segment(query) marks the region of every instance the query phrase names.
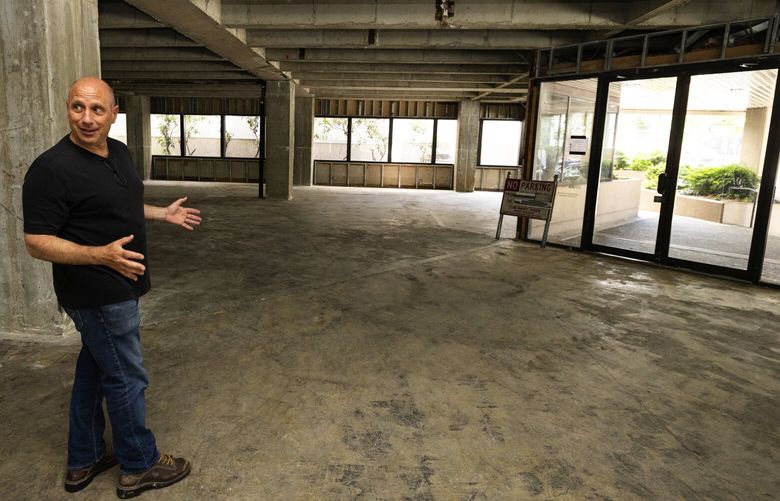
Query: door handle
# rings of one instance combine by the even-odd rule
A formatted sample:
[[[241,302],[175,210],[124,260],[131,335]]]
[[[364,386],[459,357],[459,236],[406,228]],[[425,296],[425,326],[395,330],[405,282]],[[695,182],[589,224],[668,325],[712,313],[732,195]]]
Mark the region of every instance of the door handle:
[[[657,186],[657,193],[661,195],[663,195],[666,189],[666,174],[665,172],[658,175]]]

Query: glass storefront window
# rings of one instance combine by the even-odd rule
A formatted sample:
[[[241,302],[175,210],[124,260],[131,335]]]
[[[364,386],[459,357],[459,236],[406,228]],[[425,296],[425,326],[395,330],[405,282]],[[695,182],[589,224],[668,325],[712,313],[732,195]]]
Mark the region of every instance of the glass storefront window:
[[[258,158],[260,153],[261,120],[259,116],[237,116],[225,115],[225,157],[232,157]]]
[[[112,126],[110,130],[109,137],[120,141],[127,144],[127,136],[126,117],[126,113],[118,113],[116,120]]]
[[[430,163],[431,159],[433,142],[433,127],[434,121],[431,119],[394,119],[393,124],[392,153],[393,162]]]
[[[220,120],[220,116],[206,115],[184,115],[185,153],[186,156],[213,157],[221,157],[220,144],[220,133],[221,127]]]
[[[573,81],[557,82],[542,82],[540,90],[537,137],[534,153],[534,179],[552,181],[555,175],[559,175],[559,183],[547,241],[575,247],[580,247],[585,205],[586,187],[596,92],[598,80],[594,78]],[[529,238],[538,240],[542,238],[545,222],[538,220],[529,220]],[[584,139],[586,146],[584,151],[565,147],[573,139]]]
[[[479,165],[516,166],[519,164],[519,155],[521,142],[522,126],[522,122],[514,120],[482,120],[482,130],[480,156]]]
[[[348,118],[340,118],[317,117],[314,120],[313,132],[312,155],[314,160],[347,160]]]
[[[386,162],[388,158],[389,134],[389,119],[377,119],[356,118],[352,119],[351,142],[351,161],[367,161]]]
[[[181,134],[178,114],[151,114],[150,120],[151,122],[152,154],[157,155],[180,156],[181,152],[180,148]]]
[[[435,163],[452,164],[455,162],[457,139],[457,120],[439,119],[437,125],[436,152],[436,156]]]

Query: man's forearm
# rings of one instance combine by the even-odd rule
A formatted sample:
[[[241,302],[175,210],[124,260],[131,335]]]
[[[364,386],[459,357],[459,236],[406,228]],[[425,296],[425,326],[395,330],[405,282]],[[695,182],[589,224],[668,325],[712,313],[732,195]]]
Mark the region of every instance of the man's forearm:
[[[59,264],[78,265],[87,265],[100,264],[96,251],[97,247],[80,245],[64,239],[51,235],[35,235],[25,234],[25,240],[26,246],[29,253],[32,257]]]
[[[166,208],[163,207],[159,207],[147,204],[144,204],[144,216],[146,220],[165,221],[166,219]]]
[[[136,281],[145,271],[145,267],[142,262],[145,255],[136,252],[124,249],[123,246],[130,243],[135,238],[132,234],[103,246],[88,246],[80,245],[52,235],[41,235],[25,234],[25,242],[29,253],[32,257],[59,264],[72,265],[103,265],[111,268],[127,278]]]

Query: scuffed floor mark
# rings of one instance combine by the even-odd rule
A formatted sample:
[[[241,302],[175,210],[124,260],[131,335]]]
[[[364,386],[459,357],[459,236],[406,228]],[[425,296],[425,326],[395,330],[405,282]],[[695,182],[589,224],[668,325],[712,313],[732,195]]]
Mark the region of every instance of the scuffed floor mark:
[[[524,486],[527,490],[532,496],[537,496],[541,495],[544,491],[544,485],[542,481],[534,474],[530,472],[520,472],[520,476]]]
[[[381,431],[370,431],[362,433],[356,433],[349,428],[343,439],[344,443],[352,450],[361,454],[369,459],[376,460],[389,452],[392,448],[386,438],[385,434]]]
[[[423,413],[417,408],[414,402],[405,400],[391,400],[387,401],[375,401],[371,402],[371,407],[383,409],[387,409],[394,421],[403,426],[407,426],[416,428],[420,428],[424,417]]]
[[[431,465],[435,458],[424,456],[419,459],[419,466],[403,471],[399,476],[410,492],[409,495],[404,497],[403,500],[426,501],[432,501],[434,498],[430,491],[431,483],[431,477],[436,473]]]

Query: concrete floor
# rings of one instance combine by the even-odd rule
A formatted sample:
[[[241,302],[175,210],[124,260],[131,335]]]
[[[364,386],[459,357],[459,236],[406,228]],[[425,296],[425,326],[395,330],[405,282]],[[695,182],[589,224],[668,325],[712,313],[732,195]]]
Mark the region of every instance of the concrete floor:
[[[295,201],[257,201],[254,187],[221,188],[150,186],[150,200],[159,204],[186,191],[205,216],[204,226],[192,234],[159,224],[150,224],[153,290],[142,302],[145,356],[152,383],[147,393],[148,422],[156,432],[161,449],[188,456],[194,463],[191,477],[164,491],[145,493],[143,499],[365,500],[670,499],[770,499],[780,491],[780,292],[648,265],[492,238],[501,194],[318,188],[297,189]],[[33,344],[0,340],[0,414],[4,439],[0,443],[0,480],[3,499],[113,499],[117,470],[101,475],[81,494],[63,492],[68,394],[78,346],[70,344]]]

